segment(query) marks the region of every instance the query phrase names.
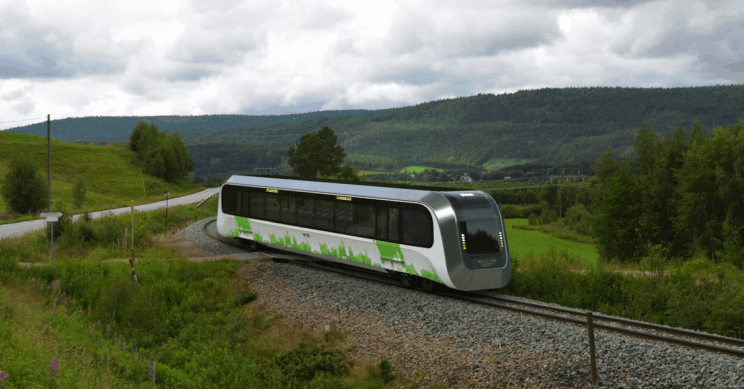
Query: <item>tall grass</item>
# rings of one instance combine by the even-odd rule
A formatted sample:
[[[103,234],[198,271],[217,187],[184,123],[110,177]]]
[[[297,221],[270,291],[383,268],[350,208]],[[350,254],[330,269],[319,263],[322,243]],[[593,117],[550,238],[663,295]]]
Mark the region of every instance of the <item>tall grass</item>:
[[[744,272],[730,265],[719,265],[701,257],[692,259],[679,266],[662,269],[646,268],[650,275],[617,272],[600,261],[594,265],[589,264],[577,257],[551,248],[548,252],[540,255],[514,255],[514,272],[509,284],[502,291],[509,294],[572,307],[606,313],[655,323],[705,331],[744,339]]]
[[[257,298],[249,284],[237,282],[237,270],[250,265],[231,259],[193,263],[177,255],[164,258],[146,253],[160,253],[161,247],[144,247],[145,254],[136,265],[139,283],[131,282],[129,263],[94,260],[90,258],[63,258],[53,267],[19,267],[17,263],[25,249],[23,243],[12,246],[0,246],[0,351],[0,369],[10,375],[2,381],[15,388],[55,387],[61,388],[110,387],[132,388],[149,387],[148,358],[155,358],[158,386],[196,388],[325,388],[380,388],[402,383],[392,378],[393,367],[388,360],[368,366],[346,356],[353,347],[335,327],[323,336],[309,335],[295,327],[285,324],[250,303]],[[91,241],[68,240],[66,244],[77,242],[89,254],[106,245],[106,230],[117,231],[129,220],[127,216],[75,223],[59,239],[60,243],[78,225],[88,224],[98,239]],[[158,212],[136,215],[149,242],[159,240],[152,234],[164,231]],[[171,210],[168,218],[175,224],[204,213],[216,213],[216,199],[203,208]],[[60,280],[61,290],[55,295],[51,287],[54,279]],[[43,233],[29,241],[46,241]],[[137,354],[132,353],[136,342]]]

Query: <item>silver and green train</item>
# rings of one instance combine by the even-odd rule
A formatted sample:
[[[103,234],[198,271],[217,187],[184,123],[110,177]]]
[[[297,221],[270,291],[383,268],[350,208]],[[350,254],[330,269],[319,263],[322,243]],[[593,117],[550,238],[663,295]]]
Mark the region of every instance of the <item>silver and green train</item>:
[[[505,226],[498,206],[491,196],[481,191],[434,188],[417,189],[373,185],[366,183],[333,182],[286,177],[248,176],[233,176],[221,187],[217,221],[218,232],[223,236],[244,239],[278,249],[382,272],[397,274],[404,285],[418,285],[425,290],[431,290],[438,283],[454,289],[468,291],[501,288],[508,283],[511,273],[511,263]]]

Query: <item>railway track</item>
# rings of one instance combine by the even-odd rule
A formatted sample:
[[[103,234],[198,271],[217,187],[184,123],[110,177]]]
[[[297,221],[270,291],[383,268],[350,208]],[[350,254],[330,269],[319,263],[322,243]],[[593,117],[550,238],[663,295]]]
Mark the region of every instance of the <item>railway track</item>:
[[[620,333],[634,337],[744,358],[744,340],[660,325],[593,313],[593,326],[598,329]],[[588,325],[585,310],[553,306],[531,302],[521,301],[503,296],[498,296],[488,292],[465,292],[448,289],[433,292],[441,296],[531,315],[551,320],[555,320],[584,326]],[[276,260],[289,262],[299,266],[320,270],[330,271],[350,276],[388,284],[400,287],[399,278],[394,276],[335,263],[318,262],[313,258],[283,252],[263,247],[265,249],[254,252]],[[248,251],[252,251],[244,245],[211,233],[206,229],[214,220],[204,224],[204,233],[213,239]],[[666,333],[662,335],[655,332]]]

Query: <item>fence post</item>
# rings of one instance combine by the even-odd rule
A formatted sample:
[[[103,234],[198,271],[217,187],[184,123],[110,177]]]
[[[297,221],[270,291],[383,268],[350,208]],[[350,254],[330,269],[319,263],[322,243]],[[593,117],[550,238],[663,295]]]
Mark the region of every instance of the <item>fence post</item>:
[[[591,379],[592,385],[595,385],[597,381],[596,365],[595,352],[594,337],[593,328],[592,313],[587,311],[587,320],[589,337],[590,355],[590,359]]]
[[[155,384],[156,380],[155,369],[155,360],[154,358],[150,358],[149,360],[150,370],[151,379],[153,384]]]

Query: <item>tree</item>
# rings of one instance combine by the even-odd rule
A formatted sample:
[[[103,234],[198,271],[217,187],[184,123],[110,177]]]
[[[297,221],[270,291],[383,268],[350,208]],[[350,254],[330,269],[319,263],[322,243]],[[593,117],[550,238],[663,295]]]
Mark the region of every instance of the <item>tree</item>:
[[[641,189],[638,178],[632,175],[627,166],[621,166],[609,179],[606,186],[598,189],[600,198],[599,211],[593,221],[593,228],[598,244],[599,254],[606,259],[616,258],[622,262],[631,261],[635,262],[641,259],[645,252],[646,246],[642,236],[641,215],[642,210]]]
[[[642,233],[642,191],[639,178],[631,174],[628,164],[613,159],[611,149],[608,145],[593,166],[599,186],[594,194],[593,206],[595,211],[592,223],[592,229],[594,236],[597,240],[600,255],[607,259],[615,258],[621,261],[636,261],[641,258],[645,251],[646,245]]]
[[[337,137],[335,133],[328,127],[324,127],[317,133],[312,133],[301,136],[299,143],[290,147],[288,151],[289,159],[287,162],[292,168],[295,175],[302,177],[316,177],[319,172],[323,176],[332,176],[340,173],[340,165],[346,156],[343,147],[336,145]]]
[[[47,190],[46,185],[42,176],[38,174],[35,165],[28,158],[11,158],[9,169],[2,183],[2,195],[9,210],[13,212],[22,213],[34,213],[45,208],[47,197]]]
[[[137,153],[139,162],[143,170],[152,175],[168,181],[172,181],[187,177],[189,172],[194,171],[194,163],[182,140],[177,134],[171,135],[159,132],[156,126],[141,121],[136,125],[130,136],[129,148]]]
[[[73,199],[74,207],[77,209],[81,208],[84,202],[86,191],[86,185],[84,180],[82,176],[79,176],[77,179],[72,191],[73,191]]]

